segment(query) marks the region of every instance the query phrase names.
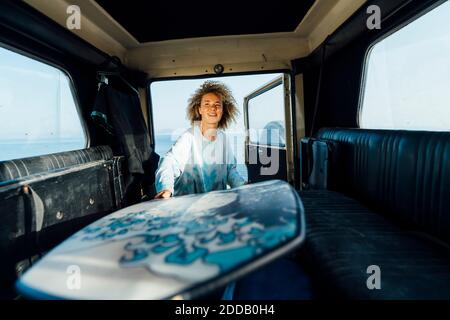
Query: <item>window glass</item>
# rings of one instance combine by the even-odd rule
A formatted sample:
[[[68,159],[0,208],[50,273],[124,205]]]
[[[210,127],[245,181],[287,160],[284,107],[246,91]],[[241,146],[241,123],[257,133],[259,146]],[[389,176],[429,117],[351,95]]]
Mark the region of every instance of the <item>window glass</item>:
[[[367,128],[450,131],[450,2],[446,2],[381,41],[374,46],[369,54],[366,69],[365,84],[360,113],[360,127]]]
[[[61,70],[25,56],[0,47],[0,161],[41,155],[72,150],[81,149],[86,146],[86,139],[77,110],[68,77]]]
[[[250,99],[248,103],[249,136],[251,143],[262,145],[285,147],[285,134],[284,93],[282,83]]]

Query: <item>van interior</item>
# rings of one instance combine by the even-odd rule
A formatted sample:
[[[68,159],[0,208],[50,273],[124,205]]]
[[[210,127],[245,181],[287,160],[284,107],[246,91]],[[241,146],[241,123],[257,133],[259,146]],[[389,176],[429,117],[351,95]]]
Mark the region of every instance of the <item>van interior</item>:
[[[278,1],[268,4],[255,1],[230,1],[219,3],[203,1],[180,2],[81,0],[1,0],[0,7],[0,298],[23,299],[14,286],[18,278],[53,248],[85,226],[120,209],[152,199],[155,195],[155,172],[161,159],[157,119],[172,112],[157,104],[158,85],[251,76],[268,77],[242,93],[240,125],[246,131],[276,128],[282,134],[274,139],[246,133],[241,147],[249,185],[275,179],[287,181],[298,193],[304,208],[306,230],[305,241],[286,257],[271,264],[272,275],[286,275],[288,280],[275,276],[269,281],[263,267],[237,282],[233,299],[409,299],[450,299],[450,95],[448,90],[450,66],[450,2],[439,0],[327,0]],[[277,170],[270,171],[264,154],[280,154]],[[280,98],[276,107],[263,100],[276,92]],[[179,92],[172,88],[167,97],[175,99]],[[381,282],[374,278],[379,273]]]

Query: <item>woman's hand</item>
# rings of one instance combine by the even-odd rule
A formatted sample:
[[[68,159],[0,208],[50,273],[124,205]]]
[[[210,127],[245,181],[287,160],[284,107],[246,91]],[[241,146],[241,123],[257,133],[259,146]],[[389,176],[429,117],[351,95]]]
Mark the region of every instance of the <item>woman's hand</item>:
[[[169,190],[165,189],[166,190],[163,190],[155,195],[154,199],[163,199],[170,198],[172,194],[173,193]]]

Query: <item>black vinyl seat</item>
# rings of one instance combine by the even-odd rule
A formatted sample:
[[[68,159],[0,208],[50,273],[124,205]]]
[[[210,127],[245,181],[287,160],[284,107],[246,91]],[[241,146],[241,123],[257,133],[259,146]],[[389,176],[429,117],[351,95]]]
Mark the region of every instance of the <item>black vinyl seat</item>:
[[[328,184],[329,190],[309,190],[300,192],[305,211],[307,234],[303,252],[306,259],[313,268],[315,277],[323,292],[332,297],[358,299],[450,299],[450,133],[349,129],[322,129],[316,137],[337,146],[329,156],[329,169],[331,179]],[[373,265],[379,266],[381,271],[381,289],[369,290],[366,283],[371,274],[367,273],[367,268]]]
[[[367,299],[450,299],[450,258],[448,246],[423,232],[405,229],[353,199],[336,192],[313,190],[300,193],[305,208],[307,231],[304,252],[309,263],[314,269],[321,291],[334,298]],[[366,283],[369,276],[366,269],[373,264],[379,266],[381,271],[381,290],[369,290]]]

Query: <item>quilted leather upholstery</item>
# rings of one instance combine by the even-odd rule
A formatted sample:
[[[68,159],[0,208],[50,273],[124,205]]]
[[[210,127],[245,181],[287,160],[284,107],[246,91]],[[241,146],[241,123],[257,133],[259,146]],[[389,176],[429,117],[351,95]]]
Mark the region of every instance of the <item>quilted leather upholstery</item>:
[[[333,177],[337,180],[332,183],[335,190],[347,194],[380,211],[394,219],[416,226],[446,241],[450,241],[450,132],[397,131],[387,130],[377,130],[326,128],[319,131],[318,138],[338,142],[338,146],[329,170],[335,173]]]
[[[328,160],[328,185],[331,190],[302,191],[300,194],[304,205],[307,231],[303,251],[316,276],[316,282],[323,286],[321,292],[336,298],[377,299],[450,299],[450,132],[429,132],[325,128],[318,132],[317,138],[332,143],[333,148]],[[366,282],[369,276],[366,268],[375,264],[381,268],[381,290],[368,290]]]

